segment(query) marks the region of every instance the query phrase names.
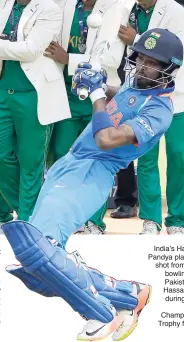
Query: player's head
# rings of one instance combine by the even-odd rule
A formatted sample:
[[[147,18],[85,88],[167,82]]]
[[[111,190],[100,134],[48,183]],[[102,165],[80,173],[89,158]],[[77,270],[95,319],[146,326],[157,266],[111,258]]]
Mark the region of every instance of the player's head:
[[[172,81],[183,62],[183,45],[180,39],[175,35],[169,31],[165,29],[156,28],[151,30],[146,31],[140,38],[131,48],[133,52],[127,59],[126,71],[129,70],[129,75],[132,76],[133,71],[135,80],[134,82],[136,87],[144,89],[146,88],[165,87]]]
[[[137,0],[137,3],[144,8],[149,8],[153,6],[157,1],[158,0]]]

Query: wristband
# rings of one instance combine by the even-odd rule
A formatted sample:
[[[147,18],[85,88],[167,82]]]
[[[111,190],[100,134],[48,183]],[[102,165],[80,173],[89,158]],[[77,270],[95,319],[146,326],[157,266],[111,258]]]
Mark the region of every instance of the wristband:
[[[97,89],[90,94],[90,97],[92,104],[99,99],[103,99],[102,98],[106,99],[106,96],[104,90],[101,88],[99,88]]]
[[[113,122],[112,122],[108,113],[104,111],[105,112],[98,112],[92,115],[92,129],[93,137],[95,137],[96,133],[101,130],[106,128],[113,127],[114,127]]]

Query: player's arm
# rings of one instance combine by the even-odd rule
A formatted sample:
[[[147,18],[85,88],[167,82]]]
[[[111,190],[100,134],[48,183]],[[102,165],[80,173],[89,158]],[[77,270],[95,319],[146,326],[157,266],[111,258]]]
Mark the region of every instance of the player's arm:
[[[93,134],[97,144],[99,148],[103,149],[101,150],[106,150],[125,145],[130,144],[136,144],[137,140],[134,131],[131,126],[124,124],[120,126],[117,128],[114,127],[113,123],[110,118],[110,117],[106,111],[106,103],[105,99],[99,99],[93,104],[93,108],[94,110],[92,122],[93,128]],[[109,127],[106,126],[109,125]]]
[[[153,138],[158,140],[166,131],[169,127],[171,123],[173,115],[172,111],[167,107],[161,103],[156,103],[156,104],[152,101],[144,107],[137,116],[132,119],[127,120],[125,123],[117,128],[115,128],[110,115],[106,111],[105,100],[98,100],[93,104],[94,112],[92,119],[92,125],[93,135],[95,139],[97,144],[102,150],[106,150],[114,148],[119,146],[123,146],[129,144],[139,145],[146,144],[150,142]]]

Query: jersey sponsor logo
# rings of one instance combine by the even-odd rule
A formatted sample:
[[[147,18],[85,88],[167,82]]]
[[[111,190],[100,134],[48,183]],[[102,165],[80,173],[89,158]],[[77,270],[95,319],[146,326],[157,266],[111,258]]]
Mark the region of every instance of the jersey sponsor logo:
[[[155,135],[152,129],[151,128],[142,118],[138,117],[137,116],[137,121],[149,132],[151,136],[154,136]]]
[[[138,100],[138,97],[134,96],[130,96],[132,97],[129,97],[128,102],[128,106],[131,107],[135,106]]]
[[[79,36],[70,36],[69,42],[69,46],[73,48],[78,48],[79,44],[81,44],[81,37]]]

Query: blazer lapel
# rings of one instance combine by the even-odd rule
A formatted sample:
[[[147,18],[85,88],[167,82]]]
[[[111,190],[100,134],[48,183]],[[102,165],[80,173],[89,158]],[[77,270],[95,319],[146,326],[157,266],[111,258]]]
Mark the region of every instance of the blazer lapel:
[[[78,0],[67,0],[65,3],[64,10],[63,23],[62,32],[61,43],[63,48],[67,51],[68,47],[68,45],[70,37],[70,33],[73,19],[76,5],[77,1]]]
[[[118,1],[116,0],[97,0],[97,1],[93,9],[92,13],[97,13],[103,16],[107,9],[115,3]],[[87,45],[87,49],[86,53],[88,53],[90,54],[93,47],[95,43],[99,28],[89,28],[88,33],[86,45]]]
[[[155,28],[155,27],[159,27],[166,13],[166,11],[167,5],[165,0],[157,0],[157,2],[150,21],[148,29]]]
[[[5,27],[7,21],[9,17],[15,0],[7,0],[3,1],[0,1],[0,34],[2,34]]]
[[[40,9],[40,1],[38,0],[32,0],[25,8],[23,11],[22,15],[19,22],[17,36],[17,40],[22,40],[23,38],[23,31],[24,27],[29,19],[33,16],[34,13]]]

